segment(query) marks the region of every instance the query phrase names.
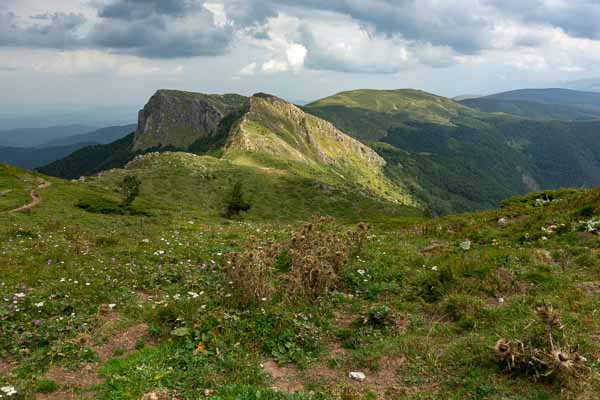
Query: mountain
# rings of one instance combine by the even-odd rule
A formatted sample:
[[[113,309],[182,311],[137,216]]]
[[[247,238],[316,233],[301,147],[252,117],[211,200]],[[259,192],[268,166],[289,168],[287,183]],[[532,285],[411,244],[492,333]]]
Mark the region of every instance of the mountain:
[[[73,106],[61,105],[33,105],[29,104],[26,106],[17,104],[13,104],[3,108],[0,112],[0,129],[4,130],[26,128],[45,128],[54,126],[77,125],[81,125],[91,127],[102,127],[109,126],[124,125],[132,122],[137,111],[137,107],[130,105],[117,105],[106,107],[97,107],[80,109]]]
[[[12,165],[20,168],[29,169],[33,169],[63,158],[76,151],[91,144],[92,143],[77,143],[63,146],[55,146],[40,148],[0,147],[0,162]]]
[[[573,120],[584,120],[600,118],[600,93],[584,92],[566,89],[524,89],[491,95],[479,98],[462,100],[461,103],[467,106],[475,108],[485,112],[501,112],[529,118],[544,119]]]
[[[361,90],[341,93],[307,105],[304,110],[330,121],[343,131],[371,145],[387,162],[386,171],[411,192],[410,193],[437,213],[444,213],[492,207],[504,198],[534,190],[567,186],[591,186],[600,184],[600,121],[565,122],[561,121],[543,121],[482,112],[445,98],[411,90],[380,91]]]
[[[67,137],[48,141],[38,147],[47,147],[71,145],[83,143],[94,144],[107,144],[122,138],[128,134],[134,132],[137,126],[136,124],[130,124],[128,125],[112,126],[77,135]]]
[[[56,126],[44,128],[23,128],[6,130],[0,131],[0,146],[15,147],[35,147],[43,145],[51,140],[61,139],[90,132],[97,128],[84,125],[67,125],[65,126]]]
[[[274,96],[259,93],[249,98],[237,95],[209,95],[187,92],[159,90],[140,112],[137,132],[111,144],[88,147],[80,150],[63,159],[38,169],[48,175],[70,178],[93,174],[107,169],[123,167],[138,155],[158,151],[184,151],[199,154],[209,154],[238,165],[252,166],[265,171],[280,171],[334,186],[351,186],[358,190],[382,199],[410,205],[416,204],[399,183],[394,183],[384,175],[385,160],[367,146],[336,129],[332,124],[306,113],[296,106]]]
[[[91,145],[105,143],[109,143],[121,138],[127,134],[132,132],[136,129],[136,125],[127,125],[104,128],[87,133],[54,140],[44,143],[37,147],[12,147],[0,146],[0,162],[27,169],[31,169],[43,166],[55,161],[63,158],[78,150]]]
[[[474,110],[449,99],[417,90],[408,89],[400,90],[372,90],[368,89],[343,92],[308,104],[303,108],[315,115],[330,121],[340,129],[362,140],[377,140],[386,136],[391,126],[408,126],[411,122],[426,123],[450,126],[452,120],[457,118],[462,119],[477,114]]]
[[[560,83],[558,86],[568,89],[589,92],[600,92],[600,79],[596,78],[592,78],[590,79],[583,79],[574,81],[564,82]]]

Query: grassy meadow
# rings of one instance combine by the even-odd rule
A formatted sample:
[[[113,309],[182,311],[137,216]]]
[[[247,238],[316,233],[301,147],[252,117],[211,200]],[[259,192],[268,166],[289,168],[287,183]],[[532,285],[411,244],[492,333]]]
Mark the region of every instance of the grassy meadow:
[[[44,177],[52,186],[38,190],[43,202],[26,213],[5,212],[29,202],[36,176],[7,167],[0,169],[0,398],[21,399],[453,399],[597,399],[600,386],[600,190],[547,192],[511,200],[498,210],[428,219],[416,210],[382,202],[343,186],[328,186],[276,170],[203,157],[180,155],[149,156],[133,162],[127,170],[115,170],[78,182]],[[237,181],[242,182],[252,209],[231,220],[220,217],[228,189]],[[126,209],[119,207],[118,182],[132,173],[141,181],[140,196]],[[367,378],[361,382],[349,378],[349,372],[363,372]]]

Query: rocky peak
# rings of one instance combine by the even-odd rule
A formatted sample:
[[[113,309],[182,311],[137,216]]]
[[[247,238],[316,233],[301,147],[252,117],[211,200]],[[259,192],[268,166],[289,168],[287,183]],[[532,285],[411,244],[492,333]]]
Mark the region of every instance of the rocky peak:
[[[186,149],[200,138],[210,136],[216,133],[221,121],[232,112],[238,111],[245,106],[248,98],[235,94],[215,95],[169,90],[159,90],[151,98],[144,108],[139,112],[137,129],[134,140],[134,150],[142,151],[154,148],[165,148]]]
[[[335,166],[340,166],[354,162],[350,160],[360,160],[377,168],[385,165],[385,160],[369,147],[340,131],[327,121],[306,113],[298,107],[273,95],[259,93],[250,97],[248,110],[235,132],[230,135],[229,146],[251,151],[268,153],[275,156],[283,155],[296,161],[313,162]]]

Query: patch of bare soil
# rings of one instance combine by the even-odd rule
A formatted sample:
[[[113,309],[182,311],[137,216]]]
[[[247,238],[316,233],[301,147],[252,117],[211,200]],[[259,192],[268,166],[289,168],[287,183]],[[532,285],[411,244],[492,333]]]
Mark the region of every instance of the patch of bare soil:
[[[284,365],[279,365],[276,360],[266,360],[263,366],[264,371],[272,377],[272,387],[280,391],[288,393],[292,393],[300,391],[304,389],[304,385],[300,377],[300,373],[296,367],[292,364]]]
[[[100,359],[100,363],[90,363],[76,370],[68,370],[61,367],[52,367],[47,373],[45,378],[52,380],[61,386],[61,390],[52,393],[44,394],[38,394],[36,398],[42,400],[79,399],[88,394],[93,397],[93,393],[84,393],[94,386],[103,383],[103,378],[97,373],[101,363],[115,356],[115,353],[119,352],[119,357],[125,357],[130,354],[135,350],[136,343],[148,335],[148,325],[141,323],[129,327],[123,330],[113,332],[105,343],[91,343],[90,345],[97,353]],[[106,313],[102,316],[103,328],[117,325],[120,318],[119,314],[111,311]],[[83,343],[90,342],[90,335],[82,335],[77,340]],[[84,394],[77,393],[83,391]]]
[[[0,375],[6,374],[8,373],[15,368],[15,365],[10,363],[9,361],[0,359]]]
[[[348,368],[337,367],[333,368],[329,367],[326,362],[321,361],[311,365],[307,373],[307,379],[321,386],[331,388],[340,388],[345,394],[348,390],[353,393],[363,393],[370,392],[376,394],[378,399],[384,400],[385,399],[393,398],[406,392],[406,388],[402,385],[400,369],[405,362],[405,357],[386,357],[379,361],[379,369],[363,371],[366,375],[365,381],[359,382],[350,379],[348,375],[350,371]]]
[[[51,183],[41,178],[38,178],[37,183],[37,187],[31,190],[30,194],[32,201],[25,205],[15,209],[8,211],[8,213],[13,213],[25,211],[29,211],[36,206],[42,201],[41,196],[37,192],[37,190],[42,189],[49,187]]]
[[[129,327],[123,331],[117,333],[105,344],[93,347],[98,354],[101,361],[105,361],[113,356],[117,350],[120,354],[119,357],[124,357],[132,353],[135,349],[136,343],[148,335],[148,326],[143,323]]]
[[[436,255],[440,253],[446,248],[448,247],[448,243],[447,242],[435,241],[435,240],[430,243],[430,245],[421,250],[421,254],[425,256],[429,256]]]

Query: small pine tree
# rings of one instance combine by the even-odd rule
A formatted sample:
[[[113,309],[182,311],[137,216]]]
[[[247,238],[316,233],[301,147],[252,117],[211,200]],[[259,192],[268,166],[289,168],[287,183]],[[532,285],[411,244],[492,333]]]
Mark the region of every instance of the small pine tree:
[[[141,182],[136,176],[126,176],[120,184],[120,189],[122,197],[122,206],[126,207],[130,206],[133,202],[139,195]]]
[[[234,184],[225,201],[225,209],[224,216],[227,218],[231,218],[238,215],[243,211],[248,211],[251,207],[250,203],[249,203],[244,199],[243,188],[242,183],[238,181]]]

